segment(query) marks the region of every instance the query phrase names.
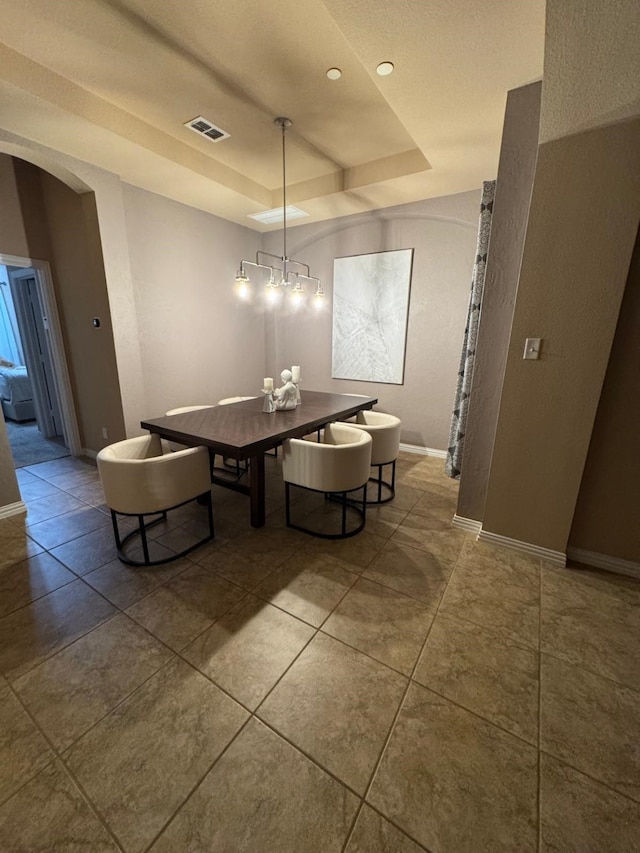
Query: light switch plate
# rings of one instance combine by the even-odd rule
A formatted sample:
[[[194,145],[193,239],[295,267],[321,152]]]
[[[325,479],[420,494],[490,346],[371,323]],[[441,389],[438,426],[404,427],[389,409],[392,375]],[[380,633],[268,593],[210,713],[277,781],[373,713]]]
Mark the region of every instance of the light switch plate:
[[[540,338],[527,338],[525,341],[524,353],[523,354],[523,359],[537,360],[539,358],[542,339]]]

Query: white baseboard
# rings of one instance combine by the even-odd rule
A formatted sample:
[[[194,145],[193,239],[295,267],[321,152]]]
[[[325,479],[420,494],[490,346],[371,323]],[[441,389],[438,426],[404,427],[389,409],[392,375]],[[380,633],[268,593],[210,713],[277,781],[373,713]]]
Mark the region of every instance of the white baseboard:
[[[81,455],[85,456],[89,458],[94,459],[98,456],[96,451],[84,448]]]
[[[567,556],[571,559],[584,564],[595,567],[636,578],[640,578],[640,563],[630,561],[598,553],[576,548],[568,548],[567,552]]]
[[[452,522],[453,526],[473,533],[477,536],[479,535],[482,529],[482,523],[474,519],[459,516],[455,514]]]
[[[27,508],[23,501],[20,501],[5,505],[0,507],[0,518],[11,517],[17,515],[26,514]]]
[[[411,453],[446,459],[447,451],[410,444],[400,443],[400,450]]]
[[[503,536],[487,531],[481,530],[478,536],[478,540],[495,544],[535,556],[553,564],[558,565],[562,567],[566,567],[566,555],[564,552],[556,551],[529,543]]]

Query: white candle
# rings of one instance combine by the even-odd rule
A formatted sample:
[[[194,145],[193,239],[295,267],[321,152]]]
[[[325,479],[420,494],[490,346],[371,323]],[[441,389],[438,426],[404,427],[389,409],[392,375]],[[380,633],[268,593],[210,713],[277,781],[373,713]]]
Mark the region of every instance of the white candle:
[[[291,370],[292,374],[292,381],[296,384],[300,382],[300,366],[292,366]]]
[[[263,380],[264,386],[263,384],[263,389],[266,391],[273,391],[274,387],[273,382],[273,378],[264,378]]]

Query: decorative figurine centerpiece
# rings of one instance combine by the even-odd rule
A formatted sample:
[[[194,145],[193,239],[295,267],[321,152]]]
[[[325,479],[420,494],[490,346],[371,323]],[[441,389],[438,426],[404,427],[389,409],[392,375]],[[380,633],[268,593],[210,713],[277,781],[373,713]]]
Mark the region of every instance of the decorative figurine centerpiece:
[[[275,406],[276,410],[286,410],[295,409],[297,404],[297,390],[296,386],[292,380],[292,371],[288,369],[284,369],[280,375],[283,385],[279,388],[275,389],[273,393],[275,400]]]
[[[275,411],[275,405],[273,397],[274,391],[273,378],[264,378],[263,383],[263,392],[265,396],[263,408],[263,412],[272,413]]]

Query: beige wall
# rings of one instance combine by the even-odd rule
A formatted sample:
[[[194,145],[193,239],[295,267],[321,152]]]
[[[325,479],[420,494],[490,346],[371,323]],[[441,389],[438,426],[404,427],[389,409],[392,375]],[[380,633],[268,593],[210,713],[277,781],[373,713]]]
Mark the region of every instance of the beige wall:
[[[541,84],[537,82],[510,92],[507,101],[492,220],[492,228],[487,262],[471,395],[465,434],[457,514],[465,518],[481,521],[483,517],[486,492],[497,423],[519,274],[537,158]]]
[[[288,233],[289,255],[310,264],[312,274],[322,279],[326,294],[324,310],[318,313],[308,310],[295,314],[279,308],[267,322],[268,338],[267,375],[277,377],[282,368],[293,363],[302,365],[303,387],[319,390],[367,394],[379,397],[379,408],[397,414],[403,421],[402,442],[446,450],[468,302],[479,218],[480,194],[478,190],[323,223],[295,227]],[[334,257],[414,247],[404,385],[396,385],[331,379],[332,327],[331,302]],[[281,232],[265,235],[263,247],[277,254],[282,252]]]
[[[239,303],[234,290],[235,273],[242,258],[253,259],[260,243],[260,235],[248,229],[146,191],[124,185],[124,203],[146,403],[146,417],[159,416],[172,407],[213,402],[226,396],[259,395],[264,375],[265,361],[264,323],[261,306]]]
[[[640,120],[551,141],[540,147],[502,397],[483,522],[483,530],[558,551],[565,550],[637,230],[640,211]],[[525,337],[544,338],[541,360],[524,362],[522,355]]]
[[[571,547],[625,560],[640,562],[640,528],[638,521],[640,478],[640,454],[637,447],[637,438],[640,433],[640,396],[638,383],[640,374],[640,232],[638,232],[633,256],[592,436],[590,444],[569,541]]]
[[[55,178],[27,164],[23,164],[39,173],[42,189],[40,208],[46,217],[51,241],[51,260],[68,365],[73,386],[82,447],[97,450],[109,442],[124,438],[125,434],[108,299],[95,204],[94,193],[79,195]],[[93,317],[100,317],[101,325],[98,330],[91,325]],[[103,427],[107,430],[108,440],[103,437]]]

